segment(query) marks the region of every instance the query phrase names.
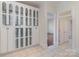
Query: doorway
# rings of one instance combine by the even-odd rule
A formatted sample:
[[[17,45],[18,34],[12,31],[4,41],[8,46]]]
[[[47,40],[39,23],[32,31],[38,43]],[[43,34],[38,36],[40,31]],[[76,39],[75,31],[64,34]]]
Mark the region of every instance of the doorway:
[[[52,13],[48,13],[48,25],[47,29],[48,27],[47,38],[47,46],[50,47],[48,46],[53,46],[54,44],[54,21],[53,14]]]
[[[70,46],[72,37],[72,20],[71,11],[66,11],[62,13],[61,13],[59,17],[59,45],[62,44],[67,43],[68,46]]]

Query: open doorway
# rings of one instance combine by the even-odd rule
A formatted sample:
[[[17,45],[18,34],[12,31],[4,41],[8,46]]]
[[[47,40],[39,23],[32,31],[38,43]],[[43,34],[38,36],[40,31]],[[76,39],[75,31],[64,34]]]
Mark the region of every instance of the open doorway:
[[[67,44],[67,46],[71,46],[72,34],[72,19],[71,12],[69,11],[64,11],[66,12],[61,13],[59,17],[59,45],[62,44],[68,43]]]
[[[48,47],[51,46],[55,45],[54,44],[54,21],[53,14],[52,13],[48,13],[48,25],[47,29],[48,27],[47,38],[47,43]]]

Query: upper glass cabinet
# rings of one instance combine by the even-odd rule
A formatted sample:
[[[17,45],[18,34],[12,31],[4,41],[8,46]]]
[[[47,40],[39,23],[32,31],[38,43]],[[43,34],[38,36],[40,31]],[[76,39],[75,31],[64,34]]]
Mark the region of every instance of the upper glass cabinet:
[[[13,12],[13,8],[12,4],[9,4],[9,13],[12,13]]]
[[[19,28],[16,28],[16,37],[19,37]]]
[[[37,13],[37,26],[39,25],[38,21],[39,23],[38,18],[38,10]]]
[[[30,18],[32,15],[32,10],[30,8],[29,13]]]
[[[2,17],[3,21],[2,19],[4,25],[6,25],[6,19],[7,21],[6,17],[7,16],[3,14]]]
[[[38,17],[38,10],[37,12],[37,19]]]
[[[35,9],[33,12],[33,17],[35,17]]]
[[[29,36],[32,36],[32,28],[29,28]]]
[[[26,7],[25,12],[25,16],[28,16],[28,9]]]
[[[19,14],[19,8],[16,4],[15,11],[16,12],[14,13]]]
[[[6,13],[6,3],[4,1],[2,4],[2,12],[5,13]]]
[[[20,25],[23,25],[23,17],[20,17]]]
[[[23,28],[20,28],[20,37],[23,37]]]
[[[15,25],[18,26],[19,26],[19,18],[20,17],[16,16],[16,21]]]
[[[20,10],[21,15],[23,15],[23,7],[21,7]]]

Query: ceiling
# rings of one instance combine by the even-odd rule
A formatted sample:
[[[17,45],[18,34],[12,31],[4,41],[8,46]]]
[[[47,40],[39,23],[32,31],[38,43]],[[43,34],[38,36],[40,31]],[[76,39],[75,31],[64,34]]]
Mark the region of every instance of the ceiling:
[[[45,2],[54,4],[55,5],[59,3],[58,1],[16,1],[18,2],[29,5],[35,7],[39,8],[41,4]]]
[[[42,2],[40,1],[16,1],[24,4],[26,4],[32,6],[39,8],[39,7]]]

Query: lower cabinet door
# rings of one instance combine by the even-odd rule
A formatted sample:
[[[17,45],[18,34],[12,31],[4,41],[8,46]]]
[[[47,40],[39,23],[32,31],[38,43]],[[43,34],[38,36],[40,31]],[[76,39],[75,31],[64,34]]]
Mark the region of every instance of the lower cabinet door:
[[[14,30],[11,26],[10,28],[5,27],[1,27],[1,31],[0,32],[1,32],[0,36],[1,34],[0,45],[1,45],[0,49],[0,53],[6,53],[14,50],[15,48],[15,44],[14,40],[15,38],[14,34]]]
[[[32,45],[36,45],[40,43],[39,40],[39,32],[38,27],[34,27],[32,33],[33,33],[32,37],[33,37],[32,41]]]
[[[8,46],[8,52],[13,51],[15,48],[15,31],[14,33],[15,29],[13,27],[9,27],[7,31],[8,33],[7,38],[8,42],[7,40]]]
[[[8,47],[7,44],[8,46],[7,39],[7,32],[6,27],[1,27],[1,32],[0,30],[1,34],[1,38],[0,41],[1,39],[0,46],[1,44],[0,49],[0,53],[6,53],[8,51]]]

